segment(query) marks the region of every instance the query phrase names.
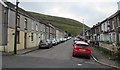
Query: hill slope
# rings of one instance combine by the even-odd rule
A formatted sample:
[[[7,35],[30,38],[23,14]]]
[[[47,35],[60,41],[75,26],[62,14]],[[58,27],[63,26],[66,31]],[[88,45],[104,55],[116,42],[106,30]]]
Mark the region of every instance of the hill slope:
[[[33,12],[28,12],[33,16],[39,18],[40,20],[47,21],[51,23],[56,27],[63,30],[68,32],[69,33],[73,34],[75,36],[81,33],[82,31],[83,24],[82,23],[72,19],[60,17],[47,15],[42,14]],[[85,29],[89,29],[89,27],[85,25]]]

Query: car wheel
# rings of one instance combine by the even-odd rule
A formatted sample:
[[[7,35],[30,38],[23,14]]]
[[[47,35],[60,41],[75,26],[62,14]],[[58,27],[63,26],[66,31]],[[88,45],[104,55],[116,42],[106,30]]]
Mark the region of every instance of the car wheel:
[[[48,46],[48,49],[50,49],[50,46]]]
[[[76,57],[74,56],[76,55],[72,54],[73,57]]]
[[[40,45],[39,44],[39,49],[41,49]]]
[[[90,56],[88,56],[87,59],[90,59]]]

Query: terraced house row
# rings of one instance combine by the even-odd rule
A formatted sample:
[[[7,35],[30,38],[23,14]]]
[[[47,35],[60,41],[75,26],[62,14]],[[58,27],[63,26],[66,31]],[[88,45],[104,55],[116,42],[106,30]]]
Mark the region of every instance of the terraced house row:
[[[42,40],[52,38],[63,38],[64,36],[64,31],[61,30],[55,27],[51,24],[45,21],[39,20],[38,19],[38,18],[32,16],[27,12],[24,10],[20,8],[18,8],[18,12],[17,19],[18,23],[17,24],[17,50],[20,50],[34,47],[38,46],[38,45],[41,39]],[[0,5],[0,50],[6,52],[10,52],[14,51],[14,44],[15,28],[15,17],[16,9],[15,5],[9,2],[2,2],[1,0]]]
[[[119,50],[120,52],[120,9],[118,9],[117,12],[116,12],[109,17],[102,21],[97,23],[97,24],[93,26],[90,30],[86,30],[85,34],[87,39],[89,39],[93,41],[99,41],[100,42],[100,46],[101,46],[107,49],[115,52]],[[120,6],[120,2],[118,2],[118,8]]]

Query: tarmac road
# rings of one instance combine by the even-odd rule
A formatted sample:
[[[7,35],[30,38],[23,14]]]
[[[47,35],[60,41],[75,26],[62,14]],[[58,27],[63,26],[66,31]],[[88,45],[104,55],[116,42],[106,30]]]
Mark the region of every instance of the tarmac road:
[[[68,41],[52,47],[53,48],[47,49],[42,49],[38,50],[25,54],[21,55],[7,56],[3,56],[2,65],[3,68],[111,68],[104,65],[102,65],[96,62],[91,58],[92,59],[87,59],[83,57],[72,57],[72,48],[73,40],[71,39],[72,40],[68,40]]]

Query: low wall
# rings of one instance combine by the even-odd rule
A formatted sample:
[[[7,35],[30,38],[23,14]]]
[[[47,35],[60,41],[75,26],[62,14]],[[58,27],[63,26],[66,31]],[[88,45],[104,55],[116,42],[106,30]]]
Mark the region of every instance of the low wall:
[[[104,42],[99,42],[99,46],[92,45],[92,47],[94,47],[98,49],[104,53],[109,55],[113,57],[114,58],[115,57],[114,54],[114,48],[112,44],[102,43]]]

